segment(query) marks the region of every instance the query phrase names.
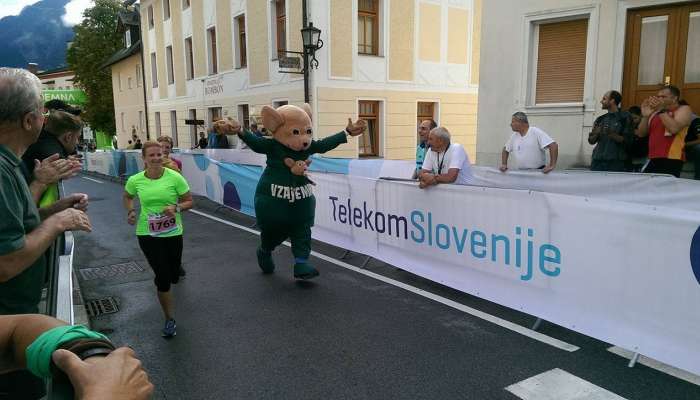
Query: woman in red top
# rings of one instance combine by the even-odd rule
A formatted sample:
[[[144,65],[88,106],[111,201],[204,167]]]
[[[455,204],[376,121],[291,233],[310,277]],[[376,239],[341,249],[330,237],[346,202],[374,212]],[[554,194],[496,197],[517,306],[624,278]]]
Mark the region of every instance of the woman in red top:
[[[656,96],[647,99],[641,104],[642,118],[636,132],[637,136],[644,137],[649,136],[649,163],[643,172],[648,173],[654,173],[669,174],[679,178],[685,158],[683,149],[688,127],[692,119],[692,109],[686,104],[682,104],[680,97],[680,90],[673,86],[666,86],[658,92]]]

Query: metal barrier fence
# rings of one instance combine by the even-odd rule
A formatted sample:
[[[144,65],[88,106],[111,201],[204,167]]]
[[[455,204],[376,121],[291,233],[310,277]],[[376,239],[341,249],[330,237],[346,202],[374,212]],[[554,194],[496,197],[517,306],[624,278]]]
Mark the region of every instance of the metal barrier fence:
[[[57,238],[49,250],[47,256],[47,292],[45,313],[70,324],[74,324],[73,291],[73,269],[74,237],[71,232],[66,232]],[[61,400],[74,399],[74,391],[70,382],[59,382],[49,379],[46,383],[46,400]],[[63,185],[59,185],[61,198],[65,194]]]

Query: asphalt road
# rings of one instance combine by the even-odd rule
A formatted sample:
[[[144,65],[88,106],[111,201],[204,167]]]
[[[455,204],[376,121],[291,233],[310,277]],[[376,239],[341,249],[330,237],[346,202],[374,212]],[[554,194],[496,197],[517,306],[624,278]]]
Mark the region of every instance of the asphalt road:
[[[272,275],[262,275],[254,259],[259,236],[191,212],[184,215],[185,232],[184,261],[188,276],[174,288],[178,336],[168,341],[159,336],[164,321],[156,298],[153,277],[121,206],[122,186],[96,176],[76,177],[66,182],[66,191],[90,194],[90,216],[94,229],[92,233],[77,233],[75,263],[85,301],[114,296],[120,311],[92,318],[92,328],[106,332],[117,344],[128,344],[136,350],[157,389],[155,399],[518,399],[504,388],[557,368],[626,399],[700,399],[700,387],[643,365],[627,369],[627,360],[608,351],[610,345],[545,322],[538,331],[581,348],[575,352],[565,351],[384,282],[317,258],[312,260],[322,274],[312,282],[295,282],[292,277],[290,248],[280,246],[274,256],[278,271]],[[367,270],[530,328],[534,318],[431,282],[373,259]],[[134,261],[145,271],[89,280],[83,279],[79,270],[98,267]],[[197,210],[237,224],[252,226],[254,219],[220,208],[205,199],[197,199]],[[314,250],[337,259],[344,250],[315,242]],[[355,254],[343,261],[360,266],[365,257]]]

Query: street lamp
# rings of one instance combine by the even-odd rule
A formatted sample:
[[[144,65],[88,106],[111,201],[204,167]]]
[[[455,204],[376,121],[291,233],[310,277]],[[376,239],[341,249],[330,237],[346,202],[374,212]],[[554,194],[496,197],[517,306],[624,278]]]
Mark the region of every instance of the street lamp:
[[[323,42],[320,38],[321,30],[313,26],[313,23],[309,22],[307,26],[306,19],[306,11],[304,14],[304,26],[301,30],[303,45],[303,50],[304,66],[303,70],[304,78],[304,95],[306,104],[310,101],[309,90],[309,67],[314,68],[318,68],[319,63],[315,56],[315,52],[323,46]]]
[[[280,50],[279,54],[292,54],[302,56],[304,64],[301,71],[296,71],[280,70],[279,73],[302,74],[304,79],[304,101],[308,104],[310,100],[309,87],[309,74],[310,68],[318,68],[319,63],[315,56],[315,52],[323,47],[323,42],[320,38],[321,30],[313,26],[313,23],[308,21],[308,17],[307,0],[302,0],[302,24],[303,28],[300,30],[302,35],[303,51],[299,52],[293,51]],[[288,68],[294,69],[299,68],[299,61],[297,57],[286,57],[279,56],[279,66],[281,69]]]
[[[313,26],[313,23],[309,22],[308,26],[301,29],[304,51],[305,55],[307,52],[311,57],[311,64],[312,68],[318,68],[318,61],[315,57],[315,52],[323,46],[323,42],[320,38],[321,30]]]

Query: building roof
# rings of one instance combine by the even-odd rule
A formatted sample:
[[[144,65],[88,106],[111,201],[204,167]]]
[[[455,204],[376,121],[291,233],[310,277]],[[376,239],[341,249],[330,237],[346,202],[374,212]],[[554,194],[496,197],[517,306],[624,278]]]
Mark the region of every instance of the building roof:
[[[140,52],[141,46],[141,40],[139,40],[134,43],[128,48],[124,48],[119,50],[110,57],[102,64],[98,68],[102,69],[109,67],[131,56]]]
[[[50,70],[42,71],[37,72],[36,75],[41,79],[45,79],[49,77],[51,75],[57,75],[59,76],[72,75],[73,73],[72,69],[71,71],[68,66],[63,66],[61,67],[55,68]]]
[[[121,10],[118,14],[119,21],[125,25],[140,26],[140,17],[139,13],[134,10]]]

